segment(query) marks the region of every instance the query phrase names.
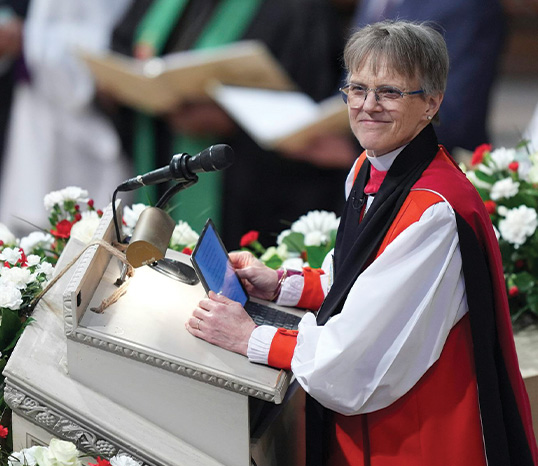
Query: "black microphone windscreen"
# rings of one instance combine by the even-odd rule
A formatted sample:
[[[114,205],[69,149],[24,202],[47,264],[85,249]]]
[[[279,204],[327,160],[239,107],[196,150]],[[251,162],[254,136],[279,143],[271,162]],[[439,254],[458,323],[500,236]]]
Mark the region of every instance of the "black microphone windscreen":
[[[217,144],[205,149],[196,156],[191,158],[187,164],[190,171],[195,172],[203,171],[207,172],[225,169],[234,163],[234,151],[229,145],[223,144]]]

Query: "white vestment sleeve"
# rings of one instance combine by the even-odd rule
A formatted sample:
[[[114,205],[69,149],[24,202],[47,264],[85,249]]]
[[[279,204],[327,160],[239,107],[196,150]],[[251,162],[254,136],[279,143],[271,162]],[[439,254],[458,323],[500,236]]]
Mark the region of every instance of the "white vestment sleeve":
[[[467,307],[455,215],[448,203],[442,202],[429,208],[418,221],[403,231],[359,277],[351,289],[340,314],[333,317],[323,326],[317,326],[314,315],[308,313],[299,324],[298,342],[292,362],[292,371],[303,388],[324,406],[342,414],[350,415],[375,411],[388,406],[409,391],[439,357],[450,330],[467,311]]]

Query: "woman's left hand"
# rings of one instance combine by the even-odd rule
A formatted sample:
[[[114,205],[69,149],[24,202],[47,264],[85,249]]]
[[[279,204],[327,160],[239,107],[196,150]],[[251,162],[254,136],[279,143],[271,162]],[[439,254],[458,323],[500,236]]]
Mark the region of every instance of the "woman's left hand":
[[[224,296],[210,291],[207,298],[201,300],[198,307],[194,310],[193,314],[185,324],[187,330],[193,335],[225,349],[245,355],[247,354],[248,343],[252,332],[256,327],[255,323],[239,303],[231,300]]]

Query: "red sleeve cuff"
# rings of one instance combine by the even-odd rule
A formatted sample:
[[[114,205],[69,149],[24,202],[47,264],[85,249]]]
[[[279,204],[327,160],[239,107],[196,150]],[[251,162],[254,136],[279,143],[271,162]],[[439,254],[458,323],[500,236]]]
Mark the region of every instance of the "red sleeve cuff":
[[[304,283],[304,287],[299,301],[297,307],[308,309],[316,312],[320,307],[325,297],[321,284],[321,280],[320,278],[325,272],[321,269],[313,269],[309,267],[303,268]]]
[[[298,331],[279,328],[274,336],[269,350],[268,361],[268,365],[278,368],[289,370],[291,369],[291,363],[297,342],[297,337]]]

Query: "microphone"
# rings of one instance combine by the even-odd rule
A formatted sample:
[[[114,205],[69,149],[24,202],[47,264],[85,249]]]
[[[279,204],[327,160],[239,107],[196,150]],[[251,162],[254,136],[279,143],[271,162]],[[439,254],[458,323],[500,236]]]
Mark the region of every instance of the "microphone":
[[[205,149],[199,153],[193,156],[186,153],[173,155],[169,165],[129,179],[123,182],[117,189],[119,191],[130,191],[144,186],[157,184],[171,180],[180,181],[190,181],[198,179],[195,173],[221,170],[228,167],[233,163],[234,157],[234,152],[232,148],[225,144],[217,144]]]

